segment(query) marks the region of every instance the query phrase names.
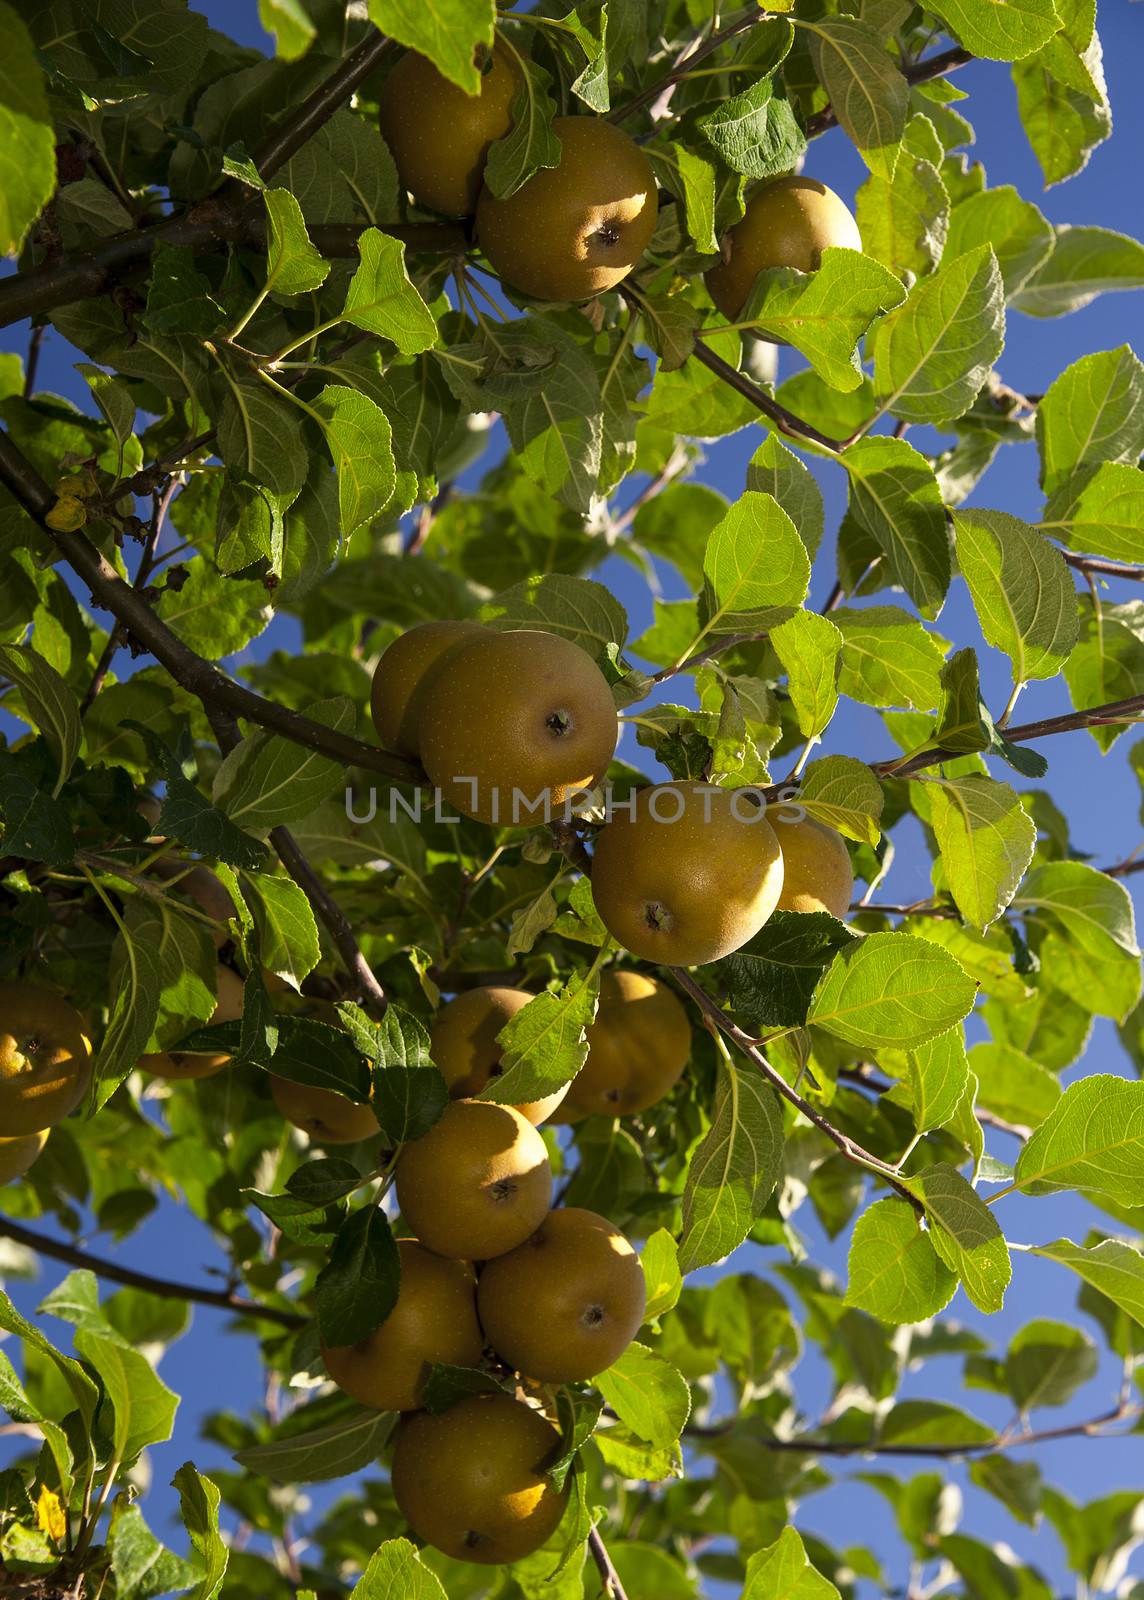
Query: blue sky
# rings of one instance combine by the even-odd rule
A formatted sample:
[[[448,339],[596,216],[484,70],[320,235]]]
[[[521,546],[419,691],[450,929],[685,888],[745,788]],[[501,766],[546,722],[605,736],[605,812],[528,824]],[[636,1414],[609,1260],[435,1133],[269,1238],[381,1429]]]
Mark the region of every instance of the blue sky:
[[[977,128],[976,155],[984,162],[991,186],[1012,182],[1055,222],[1087,223],[1140,233],[1140,154],[1144,149],[1144,104],[1139,81],[1144,39],[1144,8],[1125,0],[1101,0],[1100,23],[1115,121],[1115,134],[1077,178],[1047,194],[1019,124],[1007,68],[975,63],[954,80],[971,97],[962,108]],[[162,1376],[184,1398],[176,1441],[151,1453],[155,1485],[145,1510],[158,1531],[182,1546],[172,1519],[176,1498],[163,1487],[188,1454],[206,1471],[224,1460],[216,1447],[195,1444],[199,1418],[222,1405],[244,1410],[261,1396],[260,1368],[254,1344],[223,1336],[221,1315],[199,1307],[190,1333],[164,1357]],[[1051,762],[1045,784],[1070,818],[1075,845],[1103,864],[1126,857],[1141,841],[1138,785],[1126,762],[1131,733],[1102,758],[1089,734],[1061,736],[1043,747]],[[1045,322],[1012,314],[1000,372],[1018,391],[1041,392],[1065,366],[1087,352],[1130,342],[1139,350],[1144,332],[1144,301],[1135,296],[1107,296],[1068,318]],[[838,1484],[805,1504],[796,1521],[839,1546],[865,1541],[887,1562],[891,1580],[905,1586],[906,1558],[884,1501],[850,1474],[882,1463],[839,1464]],[[206,1229],[165,1199],[155,1214],[122,1246],[98,1238],[92,1247],[144,1269],[202,1282],[219,1257]],[[1037,1451],[1046,1477],[1081,1502],[1116,1488],[1144,1487],[1139,1435],[1123,1441],[1066,1441]],[[1007,1309],[995,1318],[980,1317],[959,1294],[950,1314],[978,1329],[1003,1349],[1012,1333],[1033,1316],[1073,1317],[1074,1281],[1046,1263],[1018,1255]],[[1017,1526],[991,1499],[969,1488],[963,1528],[980,1538],[1004,1538],[1059,1586],[1070,1588],[1056,1535],[1045,1522],[1036,1532]],[[1100,1225],[1100,1215],[1081,1200],[1006,1200],[1002,1221],[1012,1239],[1037,1242]],[[1006,510],[1034,521],[1040,505],[1032,446],[1004,450],[970,503]],[[1008,663],[983,644],[962,584],[956,584],[938,625],[947,636],[979,649],[985,695],[996,712],[1009,694]],[[958,1362],[948,1361],[905,1379],[903,1394],[947,1398],[1000,1425],[1008,1421],[1005,1407],[986,1394],[960,1392]],[[747,461],[762,437],[754,427],[709,448],[698,478],[733,497],[742,491]],[[836,131],[814,142],[806,169],[849,199],[865,173],[849,141]],[[929,860],[908,822],[894,834],[899,851],[886,891],[896,900],[916,899],[929,891]],[[874,714],[849,705],[831,729],[825,749],[870,757],[888,752],[889,742]],[[86,405],[88,389],[70,367],[78,354],[49,332],[40,367],[40,385]],[[198,6],[216,26],[252,45],[266,46],[254,0],[208,0]],[[596,573],[629,608],[632,637],[650,622],[650,598],[628,564],[615,558]],[[1115,1362],[1104,1359],[1099,1377],[1046,1422],[1094,1415],[1110,1401],[1118,1380]],[[1110,1024],[1099,1022],[1078,1072],[1132,1072]],[[829,1400],[829,1376],[823,1362],[808,1353],[797,1370],[799,1400],[811,1417]],[[1020,701],[1019,721],[1049,715],[1069,707],[1063,683],[1030,685]],[[798,1214],[812,1257],[844,1277],[846,1238],[829,1245],[803,1212]],[[835,529],[843,508],[842,472],[814,462],[827,504],[827,529]],[[16,1302],[29,1311],[63,1271],[47,1261],[37,1284],[15,1285]],[[259,657],[297,637],[293,623],[283,618],[251,648]],[[829,530],[810,594],[820,604],[832,582]],[[733,1269],[767,1272],[775,1253],[751,1248],[736,1255]],[[18,327],[0,334],[0,348],[24,352],[28,330]],[[802,362],[793,352],[782,352],[782,377]],[[1012,1156],[1002,1139],[993,1148],[1003,1160]],[[947,1476],[964,1485],[964,1472],[953,1466]],[[1140,1554],[1133,1570],[1144,1577]]]

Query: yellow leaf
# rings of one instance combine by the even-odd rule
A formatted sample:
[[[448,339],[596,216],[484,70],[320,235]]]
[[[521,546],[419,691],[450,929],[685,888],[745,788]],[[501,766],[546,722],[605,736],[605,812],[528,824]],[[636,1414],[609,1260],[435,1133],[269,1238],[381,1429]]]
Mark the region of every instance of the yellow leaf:
[[[54,1491],[46,1485],[41,1485],[36,1505],[36,1522],[38,1529],[58,1545],[65,1538],[67,1526],[65,1513],[60,1500]]]
[[[87,514],[82,501],[77,496],[65,495],[58,498],[45,518],[48,527],[56,531],[75,531],[84,525]]]

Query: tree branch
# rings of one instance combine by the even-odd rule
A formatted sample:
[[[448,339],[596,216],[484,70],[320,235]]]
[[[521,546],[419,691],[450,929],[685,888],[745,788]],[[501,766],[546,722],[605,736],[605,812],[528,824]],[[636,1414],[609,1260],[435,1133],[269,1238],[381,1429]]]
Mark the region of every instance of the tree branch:
[[[1004,729],[1004,739],[1010,743],[1023,743],[1058,734],[1083,730],[1093,727],[1139,722],[1144,718],[1144,694],[1088,709],[1011,727]],[[938,748],[924,751],[904,762],[900,758],[871,763],[871,769],[876,776],[911,777],[914,773],[956,758],[965,753]]]
[[[316,916],[332,937],[347,971],[358,987],[358,998],[381,1015],[388,1002],[385,993],[359,947],[348,919],[315,870],[287,827],[279,825],[269,830],[269,839],[289,875],[302,890]],[[241,741],[237,723],[228,712],[208,706],[207,713],[221,750],[225,756]]]
[[[652,103],[730,39],[767,18],[767,13],[754,6],[748,13],[718,30],[688,54],[679,56],[671,69],[635,95],[627,102],[608,113],[607,120],[619,124],[636,111]]]
[[[697,653],[681,663],[664,669],[652,675],[651,682],[660,683],[680,673],[686,672],[699,667],[727,652],[743,644],[761,641],[767,637],[766,633],[754,632],[745,632],[726,636],[716,644]]]
[[[593,1525],[588,1537],[588,1548],[600,1574],[604,1593],[611,1600],[628,1600],[623,1584],[616,1570],[597,1526]]]
[[[235,180],[184,212],[110,238],[97,247],[27,273],[18,273],[0,282],[0,327],[106,291],[120,275],[144,266],[158,243],[199,249],[226,242],[260,246],[265,240],[265,223],[258,197]],[[374,29],[270,136],[254,160],[261,176],[268,181],[352,94],[388,51],[391,42]],[[468,238],[463,225],[448,222],[381,225],[381,231],[405,240],[413,249],[449,252],[467,248]],[[362,226],[329,224],[312,227],[310,236],[324,255],[353,255]]]
[[[111,612],[139,642],[169,671],[174,679],[209,708],[219,708],[345,763],[366,768],[397,782],[425,783],[424,774],[413,764],[266,699],[232,679],[190,649],[156,616],[147,600],[133,590],[82,533],[48,529],[45,518],[56,498],[5,432],[0,429],[0,479],[51,538],[92,593],[94,603]]]
[[[917,1210],[919,1205],[917,1199],[900,1181],[894,1168],[862,1147],[838,1129],[787,1082],[765,1057],[753,1039],[734,1023],[717,1003],[684,968],[668,967],[667,972],[713,1023],[762,1073],[778,1094],[792,1105],[828,1138],[848,1160],[881,1178]]]
[[[1137,582],[1144,581],[1144,565],[1118,562],[1088,555],[1080,555],[1068,550],[1061,550],[1061,554],[1067,564],[1087,574],[1103,575]]]
[[[201,1304],[271,1322],[287,1328],[301,1327],[307,1319],[295,1313],[259,1304],[229,1291],[187,1284],[161,1278],[123,1266],[82,1249],[40,1234],[5,1216],[0,1216],[0,1235],[71,1266],[92,1271],[97,1277],[142,1290],[160,1297]]]
[[[1114,1408],[1088,1421],[1014,1434],[1000,1433],[987,1440],[954,1444],[906,1444],[880,1443],[876,1440],[860,1441],[824,1440],[803,1436],[791,1439],[768,1438],[757,1441],[764,1449],[801,1454],[843,1457],[857,1455],[877,1455],[902,1458],[955,1458],[984,1455],[1061,1439],[1106,1436],[1115,1425],[1122,1422],[1134,1422],[1144,1414],[1144,1406],[1121,1402]],[[731,1424],[689,1425],[684,1431],[688,1437],[700,1439],[721,1438],[732,1432],[735,1425]]]
[[[713,351],[697,336],[694,342],[693,353],[696,359],[726,383],[773,422],[780,433],[795,440],[808,440],[835,454],[840,454],[850,441],[832,438],[822,433],[783,406],[745,374],[740,372]]]

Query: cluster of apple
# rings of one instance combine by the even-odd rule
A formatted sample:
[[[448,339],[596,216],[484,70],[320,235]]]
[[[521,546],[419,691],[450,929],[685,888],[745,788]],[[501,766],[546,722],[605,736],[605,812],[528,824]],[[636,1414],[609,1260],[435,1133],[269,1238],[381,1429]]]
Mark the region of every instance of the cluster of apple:
[[[396,1166],[396,1194],[403,1220],[416,1237],[399,1241],[401,1276],[397,1304],[376,1331],[357,1345],[322,1349],[327,1369],[342,1390],[372,1408],[403,1412],[392,1464],[392,1486],[399,1506],[417,1535],[459,1560],[495,1563],[516,1560],[543,1544],[561,1518],[565,1499],[546,1474],[561,1441],[549,1417],[553,1386],[590,1380],[619,1358],[643,1322],[646,1290],[638,1256],[627,1239],[603,1217],[586,1209],[551,1206],[552,1179],[547,1150],[536,1126],[548,1118],[571,1121],[603,1109],[613,1115],[646,1108],[666,1094],[682,1074],[690,1049],[690,1029],[683,1006],[666,986],[632,971],[606,972],[597,1017],[588,1030],[588,1060],[572,1088],[517,1107],[474,1099],[501,1070],[500,1031],[533,997],[521,990],[485,986],[463,993],[443,1007],[432,1029],[431,1056],[448,1082],[453,1102],[427,1135],[402,1147]],[[476,1369],[487,1347],[518,1379],[520,1399],[498,1388],[468,1396],[439,1415],[422,1409],[424,1383],[435,1363]]]
[[[497,630],[469,622],[433,622],[414,627],[395,640],[379,658],[372,684],[372,713],[380,741],[396,753],[420,760],[435,787],[463,814],[487,822],[531,821],[529,811],[511,808],[512,796],[533,800],[547,794],[555,808],[588,791],[604,776],[618,740],[618,720],[608,682],[586,653],[563,637],[539,630]],[[780,807],[773,825],[756,790],[722,788],[695,782],[676,782],[642,788],[615,810],[595,836],[591,876],[596,909],[612,937],[633,955],[658,965],[689,966],[711,963],[739,948],[759,931],[775,909],[846,915],[854,883],[849,854],[842,836],[791,807]]]
[[[491,145],[509,132],[521,79],[520,56],[500,38],[484,59],[479,93],[469,96],[447,79],[424,57],[408,51],[383,85],[380,127],[395,161],[401,183],[420,206],[454,217],[474,217],[476,241],[493,270],[511,289],[547,302],[578,302],[615,287],[634,269],[651,243],[659,214],[653,167],[634,140],[605,118],[588,115],[555,118],[553,128],[561,147],[557,164],[537,171],[512,194],[499,199],[483,181]],[[745,215],[723,240],[720,262],[705,275],[714,304],[731,322],[741,314],[758,272],[775,266],[815,271],[826,247],[862,248],[857,226],[845,203],[823,183],[791,174],[763,184],[749,199]]]

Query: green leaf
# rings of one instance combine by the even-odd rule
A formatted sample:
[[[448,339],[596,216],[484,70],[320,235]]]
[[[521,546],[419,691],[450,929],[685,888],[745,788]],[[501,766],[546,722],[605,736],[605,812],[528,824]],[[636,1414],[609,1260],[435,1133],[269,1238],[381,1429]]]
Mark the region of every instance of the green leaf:
[[[107,1545],[115,1578],[117,1600],[151,1600],[155,1596],[184,1591],[193,1583],[197,1575],[193,1566],[163,1546],[147,1526],[139,1507],[120,1500],[114,1505],[108,1534]]]
[[[824,505],[821,490],[807,466],[783,444],[776,434],[770,433],[760,445],[747,465],[746,490],[771,495],[791,519],[812,558],[817,551],[824,531]],[[661,494],[639,510],[635,522],[635,533],[641,535],[665,498]],[[696,491],[703,495],[711,495],[712,491],[698,484],[680,484],[673,486],[680,495]],[[681,568],[687,578],[692,574],[685,568]]]
[[[137,898],[125,906],[121,928],[112,946],[109,976],[110,1018],[95,1059],[89,1099],[90,1109],[99,1111],[144,1052],[158,1016],[162,978],[161,954],[163,918],[153,906]]]
[[[90,1431],[99,1402],[99,1388],[78,1360],[56,1350],[40,1328],[23,1317],[6,1293],[0,1288],[0,1328],[20,1339],[25,1345],[34,1350],[56,1369],[63,1380],[82,1418]]]
[[[883,800],[881,785],[865,763],[848,756],[828,756],[812,763],[807,770],[793,805],[806,811],[811,817],[860,843],[876,845],[879,839]]]
[[[942,257],[950,216],[950,200],[935,162],[907,148],[904,142],[892,174],[873,172],[857,191],[855,209],[863,250],[902,280],[909,274],[915,278],[932,271]]]
[[[560,162],[561,144],[551,125],[558,110],[551,94],[552,78],[544,68],[530,59],[521,58],[517,65],[522,68],[521,81],[511,107],[512,126],[508,132],[490,145],[483,175],[483,183],[495,197],[505,199],[518,191],[538,170],[555,168]]]
[[[908,1188],[924,1205],[933,1247],[947,1268],[959,1278],[971,1302],[984,1313],[1000,1311],[1012,1272],[1008,1247],[994,1216],[962,1174],[950,1165],[941,1162],[903,1180]]]
[[[1059,29],[1060,21],[1053,0],[940,0],[934,8],[963,46],[973,54],[991,60],[1012,61],[1021,59],[1044,44]]]
[[[1136,466],[1107,462],[1099,466],[1080,469],[1061,484],[1046,506],[1041,523],[1042,532],[1074,548],[1130,562],[1140,562],[1144,557],[1144,476]]]
[[[1033,856],[1037,835],[1036,825],[1023,806],[1019,795],[1008,785],[982,775],[972,774],[956,779],[926,779],[931,823],[934,829],[947,882],[959,910],[970,925],[983,931],[1007,908]]]
[[[350,1215],[340,1228],[327,1261],[317,1277],[314,1292],[316,1313],[323,1340],[330,1346],[352,1345],[369,1337],[391,1312],[399,1296],[400,1258],[387,1217],[378,1205],[368,1204]]]
[[[188,247],[179,247],[157,243],[153,253],[146,307],[142,320],[150,332],[160,338],[183,334],[205,337],[212,335],[225,323],[226,314],[211,294],[209,281],[196,270],[194,252]],[[131,400],[132,416],[135,408]]]
[[[1137,1324],[1144,1328],[1144,1254],[1120,1241],[1108,1239],[1088,1248],[1063,1238],[1042,1246],[1031,1247],[1033,1254],[1055,1261],[1067,1267],[1109,1300]]]
[[[1016,905],[1046,911],[1059,922],[1074,943],[1097,959],[1110,960],[1120,954],[1134,958],[1139,957],[1132,899],[1122,883],[1081,862],[1062,861],[1043,864],[1029,874],[1016,901]]]
[[[989,243],[956,258],[916,284],[907,301],[880,324],[875,343],[875,387],[883,406],[905,421],[939,423],[961,416],[971,407],[1004,345],[1005,327],[1004,289],[997,260]]]
[[[787,1525],[776,1541],[748,1558],[741,1600],[839,1600],[839,1590],[812,1565],[799,1534],[794,1527]]]
[[[23,708],[32,724],[38,728],[55,754],[59,765],[57,780],[52,791],[52,799],[59,798],[84,738],[75,694],[56,670],[30,646],[0,645],[0,680],[7,679],[18,691]]]
[[[851,479],[848,520],[864,533],[884,557],[890,580],[901,586],[925,615],[938,615],[950,583],[949,538],[941,492],[931,463],[905,440],[880,436],[864,439],[849,448],[842,459]]]
[[[958,563],[967,584],[985,640],[1011,658],[1015,683],[1054,676],[1063,666],[1076,642],[1078,629],[1074,581],[1062,557],[1035,528],[1001,511],[957,511],[954,522]]]
[[[1049,496],[1078,469],[1106,462],[1119,462],[1135,465],[1144,449],[1144,367],[1127,344],[1115,349],[1086,355],[1071,365],[1053,381],[1037,408],[1036,431],[1042,461],[1041,482]]]
[[[870,257],[848,248],[833,247],[823,250],[819,270],[808,274],[786,267],[764,269],[757,276],[739,321],[770,337],[791,344],[805,355],[816,372],[833,388],[844,391],[856,390],[864,380],[856,346],[876,317],[903,302],[906,292],[896,276]]]
[[[344,536],[382,514],[391,500],[396,486],[396,470],[392,450],[392,432],[388,419],[372,399],[348,386],[327,384],[315,403],[337,474],[340,520]]]
[[[852,1237],[848,1265],[847,1303],[892,1324],[920,1322],[939,1313],[948,1303],[958,1286],[955,1274],[945,1266],[935,1250],[931,1234],[923,1230],[915,1210],[904,1201],[890,1198],[873,1203],[859,1218]]]
[[[1065,666],[1064,673],[1073,705],[1080,710],[1140,694],[1144,681],[1144,604],[1134,600],[1121,605],[1097,605],[1087,596],[1081,599],[1081,624],[1078,642]],[[1111,721],[1106,723],[1096,723],[1088,730],[1102,751],[1107,751],[1126,730],[1127,723]],[[1131,469],[1102,468],[1101,471],[1135,471]]]
[[[1040,1059],[1034,1059],[1012,1045],[995,1040],[976,1044],[969,1054],[970,1063],[980,1082],[979,1103],[1015,1124],[1032,1127],[1043,1121],[1059,1100],[1062,1092],[1057,1077]],[[1052,1009],[1065,1009],[1070,1002],[1058,991],[1047,991]]]
[[[302,411],[284,393],[242,372],[235,372],[225,365],[212,378],[219,454],[225,464],[250,482],[262,485],[283,500],[293,500],[306,479],[310,452],[304,431]],[[186,584],[173,601],[176,615],[182,614],[191,584]],[[222,590],[217,583],[208,603],[217,609]],[[229,600],[234,588],[228,585],[225,591]],[[169,591],[164,591],[164,601],[172,599]]]
[[[396,1420],[393,1414],[353,1405],[331,1422],[301,1430],[282,1431],[281,1436],[267,1443],[248,1447],[235,1453],[235,1461],[248,1470],[282,1484],[326,1481],[346,1477],[376,1462],[393,1432]]]
[[[221,1589],[229,1561],[229,1548],[224,1544],[219,1531],[220,1491],[210,1479],[200,1474],[191,1462],[186,1462],[175,1474],[171,1484],[179,1491],[181,1517],[193,1547],[199,1556],[203,1569],[202,1576],[189,1600],[215,1600]]]
[[[368,16],[380,32],[427,57],[444,76],[471,96],[479,93],[482,76],[473,58],[477,45],[492,46],[494,40],[495,0],[434,0],[427,6],[420,0],[368,0]]]
[[[979,666],[975,650],[965,648],[958,651],[944,663],[941,671],[942,695],[937,724],[932,737],[933,746],[966,754],[990,749],[996,736],[991,719],[981,699]]]
[[[124,723],[142,737],[152,759],[162,772],[165,789],[158,825],[163,834],[174,837],[194,851],[231,865],[253,869],[263,865],[268,857],[265,847],[238,828],[225,814],[214,807],[184,775],[178,758],[151,729],[131,719]]]
[[[699,637],[744,631],[765,631],[788,618],[807,595],[810,567],[806,549],[788,515],[770,495],[748,492],[732,505],[711,532],[704,556],[705,585],[700,605],[701,627]]]
[[[304,55],[317,35],[317,29],[299,0],[259,0],[259,19],[264,29],[275,35],[276,54],[280,60],[293,61]],[[207,1600],[206,1596],[198,1596],[195,1600]]]
[[[374,228],[368,228],[358,238],[360,263],[350,283],[342,315],[345,321],[391,342],[404,354],[414,354],[429,349],[438,342],[437,324],[431,312],[409,278],[405,267],[404,244]]]
[[[333,1091],[358,1104],[365,1104],[370,1098],[371,1083],[369,1067],[356,1042],[342,1029],[332,1027],[313,1018],[284,1016],[278,1018],[279,1038],[273,1061],[273,1073],[293,1082]],[[196,1043],[196,1034],[182,1044],[183,1049],[206,1048],[204,1043]]]
[[[515,1106],[546,1097],[572,1080],[586,1061],[588,1049],[585,1031],[595,1017],[599,987],[598,973],[574,973],[558,992],[539,994],[502,1028],[496,1039],[502,1048],[501,1072],[490,1080],[477,1098]]]
[[[720,1063],[709,1130],[691,1155],[683,1199],[683,1221],[679,1247],[679,1268],[684,1274],[724,1259],[734,1251],[750,1231],[773,1192],[781,1170],[783,1142],[782,1116],[774,1091],[755,1068],[725,1060]],[[654,1443],[661,1441],[640,1433]]]
[[[970,1081],[969,1061],[966,1054],[963,1027],[957,1025],[937,1037],[899,1056],[897,1052],[879,1051],[879,1063],[886,1066],[900,1063],[904,1079],[891,1092],[890,1099],[909,1107],[918,1133],[924,1133],[948,1124],[964,1100]]]
[[[1014,1517],[1030,1527],[1035,1526],[1040,1515],[1043,1480],[1040,1470],[1035,1462],[1025,1461],[1018,1462],[1001,1454],[990,1454],[971,1462],[968,1469],[969,1480],[977,1487],[993,1495],[1002,1502]]]
[[[89,362],[76,363],[76,369],[84,378],[100,411],[115,435],[118,444],[122,447],[126,445],[133,432],[137,406],[130,387],[124,380],[114,377]]]
[[[74,1346],[78,1355],[95,1369],[104,1387],[106,1407],[113,1413],[107,1424],[117,1460],[126,1465],[132,1463],[144,1448],[170,1439],[179,1398],[161,1382],[148,1359],[115,1336],[103,1335],[89,1329],[82,1329],[74,1336]]]
[[[1130,1206],[1140,1205],[1144,1187],[1144,1083],[1096,1073],[1069,1086],[1047,1118],[1035,1129],[1022,1149],[1016,1163],[1014,1187],[1025,1194],[1041,1195],[1064,1189],[1075,1189]]]
[[[1095,32],[1095,6],[1092,0],[1055,0],[1064,26],[1039,50],[1013,66],[1013,76],[1022,124],[1044,175],[1046,187],[1065,180],[1085,168],[1093,150],[1112,133],[1112,115],[1105,83],[1100,42]]]
[[[345,781],[345,765],[314,751],[300,749],[296,742],[261,730],[241,741],[223,760],[212,783],[212,801],[239,826],[254,834],[307,815]],[[346,696],[306,704],[302,709],[309,718],[341,733],[352,733],[356,726],[356,708]]]
[[[317,250],[310,239],[299,203],[291,191],[283,188],[267,189],[264,194],[268,225],[265,291],[286,296],[298,295],[318,289],[328,276],[330,265]]]
[[[297,985],[317,966],[321,957],[320,937],[312,907],[303,890],[292,880],[282,876],[259,874],[246,878],[247,898],[255,923],[258,953],[263,967]]]
[[[874,1049],[887,1047],[912,1048],[938,1036],[966,1016],[974,1004],[976,985],[947,950],[911,935],[897,932],[873,934],[839,952],[816,988],[807,1021],[857,1046]]]
[[[1052,253],[1055,238],[1052,226],[1037,207],[1011,186],[1002,186],[972,195],[958,203],[952,210],[943,258],[947,263],[989,244],[994,250],[1007,298],[1011,299]]]
[[[1054,249],[1045,262],[1025,282],[1013,301],[1014,307],[1032,316],[1056,317],[1081,309],[1102,293],[1144,287],[1144,245],[1129,236],[1098,227],[1064,226],[1056,228]]]
[[[828,618],[805,610],[800,610],[771,632],[771,644],[788,676],[788,689],[800,732],[807,738],[821,734],[830,722],[838,702],[837,678],[843,641],[841,633]]]
[[[944,651],[936,638],[915,618],[899,607],[880,606],[860,609],[841,607],[831,612],[831,620],[844,636],[838,688],[850,698],[876,707],[898,706],[923,711],[936,709],[942,697],[941,671]]]
[[[349,1007],[341,1006],[338,1013],[373,1062],[371,1103],[383,1134],[393,1146],[422,1137],[438,1121],[449,1101],[447,1085],[430,1058],[430,1035],[422,1020],[392,1001],[380,1023],[367,1023],[359,1012],[356,1026],[348,1020]],[[367,1027],[372,1043],[363,1038],[362,1027]]]
[[[745,90],[721,102],[716,109],[700,117],[696,125],[727,167],[751,179],[766,179],[790,172],[796,167],[806,148],[806,138],[799,127],[789,101],[775,96],[772,78],[762,78]]]
[[[531,579],[496,594],[477,612],[477,621],[507,629],[533,628],[558,634],[577,644],[596,660],[603,658],[611,645],[622,647],[627,637],[628,623],[624,608],[603,585],[594,581],[551,572]]]
[[[687,234],[701,254],[718,254],[719,242],[715,229],[716,185],[715,163],[681,143],[662,139],[644,148],[658,183],[683,204]],[[659,330],[659,341],[669,346],[682,341],[690,351],[690,334],[700,319],[687,317],[684,309],[689,304],[681,299],[665,297],[658,302],[649,302],[644,308],[649,321]],[[683,333],[687,337],[672,336],[673,321],[667,319],[686,317]],[[687,381],[695,377],[693,364],[687,372]],[[676,370],[683,362],[673,362],[666,370]],[[718,390],[713,404],[719,404]]]
[[[6,3],[0,6],[0,23],[5,43],[3,63],[0,67],[0,252],[9,257],[18,254],[28,230],[56,188],[55,138],[46,88],[32,38],[17,12]]]
[[[769,1027],[798,1027],[804,1023],[815,986],[836,952],[854,941],[855,936],[827,912],[800,913],[779,911],[774,913],[761,931],[719,965],[720,981],[725,985],[731,1009],[750,1020],[758,1032]]]
[[[42,862],[51,866],[68,866],[74,859],[76,845],[66,806],[43,791],[20,769],[17,760],[5,751],[0,751],[0,834],[5,852],[19,858]]]
[[[908,111],[909,92],[907,82],[876,32],[859,22],[839,16],[820,23],[803,23],[811,33],[811,56],[818,76],[842,127],[854,142],[871,171],[892,174]]]
[[[665,1446],[673,1444],[679,1437],[690,1413],[691,1401],[689,1388],[677,1369],[643,1344],[632,1342],[619,1360],[593,1380],[606,1401],[634,1434],[652,1445]]]
[[[665,1228],[658,1228],[648,1237],[640,1256],[646,1291],[645,1322],[649,1322],[663,1315],[674,1307],[678,1301],[683,1285],[676,1240]]]
[[[1034,1408],[1066,1404],[1077,1390],[1097,1374],[1099,1364],[1096,1346],[1081,1328],[1045,1319],[1037,1319],[1022,1328],[1013,1336],[1005,1362],[1005,1377],[1008,1390],[1019,1410],[1026,1413]]]
[[[446,1590],[432,1570],[423,1565],[418,1550],[406,1539],[391,1539],[382,1544],[371,1556],[363,1574],[351,1593],[348,1600],[446,1600]],[[379,0],[371,0],[375,6]]]

